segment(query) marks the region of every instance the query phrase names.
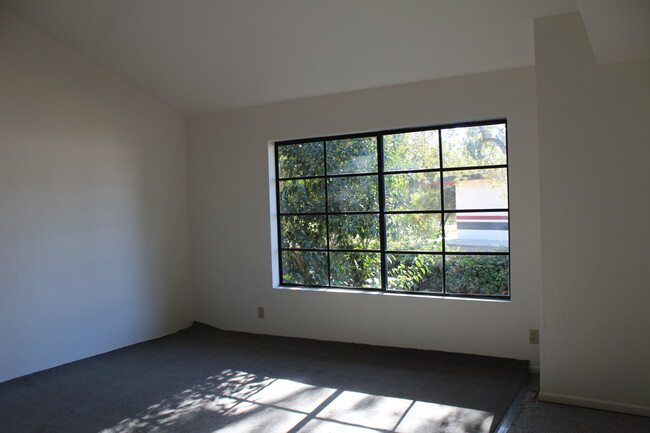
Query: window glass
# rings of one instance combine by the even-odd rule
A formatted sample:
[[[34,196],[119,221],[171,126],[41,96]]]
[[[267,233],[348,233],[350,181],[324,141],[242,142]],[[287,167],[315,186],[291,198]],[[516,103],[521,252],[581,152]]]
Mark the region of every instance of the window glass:
[[[351,176],[349,177],[336,177],[328,179],[328,210],[331,212],[348,212],[379,211],[378,182],[378,176]]]
[[[356,138],[327,141],[327,174],[340,174],[363,173],[377,172],[377,146],[376,137],[363,137],[361,138]]]
[[[430,292],[441,293],[443,288],[442,280],[442,256],[436,255],[414,254],[387,254],[386,258],[388,270],[388,277],[387,286],[388,290]]]
[[[325,211],[325,184],[323,179],[294,179],[296,180],[279,181],[280,203],[280,211],[283,213],[312,213]]]
[[[329,218],[329,224],[330,248],[335,249],[351,249],[376,250],[380,249],[380,231],[379,216],[375,214],[353,214],[349,215],[331,215]]]
[[[505,123],[496,125],[488,125],[442,129],[442,159],[444,168],[507,164]]]
[[[379,253],[341,252],[330,252],[331,267],[330,271],[331,277],[331,285],[338,286],[362,288],[377,288],[381,287],[381,266]]]
[[[302,143],[278,146],[278,156],[279,178],[285,178],[324,175],[324,155],[323,142],[318,142],[314,143]]]
[[[326,249],[327,245],[326,234],[327,230],[326,225],[326,216],[322,215],[289,215],[281,217],[282,237],[282,248]]]
[[[424,169],[431,169],[439,167],[439,139],[437,130],[424,131],[385,135],[383,139],[384,147],[384,162],[386,171],[400,171]]]
[[[440,198],[441,189],[440,186],[440,173],[423,172],[425,173],[408,173],[385,175],[386,211],[393,211],[439,210],[441,205]]]
[[[490,169],[472,169],[456,171],[446,171],[444,184],[445,192],[445,197],[454,197],[454,200],[445,200],[445,209],[449,210],[458,209],[504,209],[508,207],[508,197],[507,168],[492,168]]]
[[[476,295],[489,295],[504,296],[508,295],[509,289],[509,255],[447,255],[445,258],[445,282],[447,292],[451,294]]]

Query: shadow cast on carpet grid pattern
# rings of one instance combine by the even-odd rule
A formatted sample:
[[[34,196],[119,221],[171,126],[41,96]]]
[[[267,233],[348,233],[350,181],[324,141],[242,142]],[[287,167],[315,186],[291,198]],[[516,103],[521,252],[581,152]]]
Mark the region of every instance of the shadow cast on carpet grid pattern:
[[[16,379],[0,384],[0,431],[4,433],[99,433],[182,432],[186,433],[281,432],[339,433],[486,432],[494,431],[527,374],[527,362],[507,359],[256,335],[222,331],[198,323],[190,328],[168,336]]]

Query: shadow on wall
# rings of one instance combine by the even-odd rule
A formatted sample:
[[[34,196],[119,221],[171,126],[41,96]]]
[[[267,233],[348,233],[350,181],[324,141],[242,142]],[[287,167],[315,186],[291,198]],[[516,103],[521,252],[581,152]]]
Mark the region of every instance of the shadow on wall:
[[[151,406],[137,415],[123,420],[114,426],[104,429],[100,433],[129,433],[143,431],[190,431],[202,433],[221,432],[225,433],[236,432],[378,432],[389,433],[429,431],[443,432],[447,431],[488,432],[495,416],[489,412],[422,401],[376,395],[306,384],[291,380],[262,376],[247,372],[225,369],[218,375],[208,377],[205,381]]]

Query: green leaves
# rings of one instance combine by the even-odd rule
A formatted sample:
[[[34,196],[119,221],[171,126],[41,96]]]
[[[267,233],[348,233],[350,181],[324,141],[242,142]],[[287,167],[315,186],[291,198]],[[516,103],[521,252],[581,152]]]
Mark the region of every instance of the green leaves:
[[[375,137],[363,137],[357,138],[335,140],[326,142],[327,150],[327,174],[371,173],[378,171],[377,156],[377,143]]]
[[[279,146],[278,149],[278,157],[279,177],[284,178],[314,176],[324,175],[324,142],[316,142],[314,143],[303,143]]]
[[[442,292],[442,256],[438,255],[433,255],[393,254],[387,254],[388,285],[388,289],[393,290],[405,291]]]
[[[386,205],[386,211],[405,211],[428,210],[440,210],[441,206],[440,199],[440,175],[437,173],[404,173],[404,174],[385,175]]]
[[[280,211],[283,213],[313,213],[325,211],[325,184],[323,179],[296,179],[296,180],[279,181],[280,197]]]
[[[505,124],[488,125],[442,129],[442,136],[443,167],[449,168],[456,167],[466,167],[507,164],[506,147],[506,133]]]
[[[438,168],[440,164],[439,157],[439,151],[438,130],[431,130],[427,131],[422,131],[389,135],[385,135],[383,139],[384,145],[384,162],[386,171],[400,171]]]
[[[308,285],[321,286],[328,285],[327,270],[327,252],[297,251],[282,251],[282,258],[283,280],[286,283],[293,283],[303,285]]]
[[[374,214],[354,214],[350,215],[330,215],[329,220],[330,248],[335,249],[360,249],[369,250],[374,249],[378,250],[380,246],[379,216]]]
[[[327,249],[326,228],[326,217],[321,215],[292,215],[281,217],[282,237],[282,248]]]
[[[379,211],[378,182],[378,176],[369,176],[334,177],[328,179],[328,210],[331,212]]]
[[[437,252],[442,250],[442,235],[441,214],[391,214],[386,216],[387,248],[390,251],[426,251]]]
[[[378,253],[336,252],[330,252],[331,272],[331,284],[337,286],[367,288],[381,288],[381,255]]]
[[[509,292],[509,256],[505,255],[451,255],[446,257],[446,285],[448,293],[461,294],[488,295],[507,295]]]

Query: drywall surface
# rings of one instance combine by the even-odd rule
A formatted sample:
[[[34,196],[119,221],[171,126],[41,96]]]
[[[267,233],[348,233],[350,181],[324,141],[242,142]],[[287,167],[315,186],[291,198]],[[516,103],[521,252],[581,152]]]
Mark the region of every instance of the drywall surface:
[[[13,17],[0,11],[0,377],[1,381],[166,334],[190,324],[193,312],[190,280],[185,119],[144,94],[128,86],[98,66]]]
[[[543,399],[650,415],[650,272],[647,249],[649,237],[650,205],[648,162],[650,158],[650,59],[596,66],[584,27],[578,13],[537,20],[535,24],[541,175],[542,267],[543,271],[541,353],[541,395]]]
[[[188,137],[190,149],[190,193],[194,280],[196,297],[196,320],[225,329],[287,336],[481,354],[526,359],[538,366],[538,346],[528,344],[528,329],[539,326],[540,263],[539,198],[535,78],[532,67],[501,72],[418,83],[268,105],[192,118],[188,122]],[[509,123],[512,277],[512,300],[508,302],[434,298],[430,297],[337,291],[277,289],[277,265],[272,241],[276,226],[270,210],[275,208],[270,186],[274,178],[268,141],[433,124],[506,117]],[[266,307],[266,318],[257,319],[257,306]]]

